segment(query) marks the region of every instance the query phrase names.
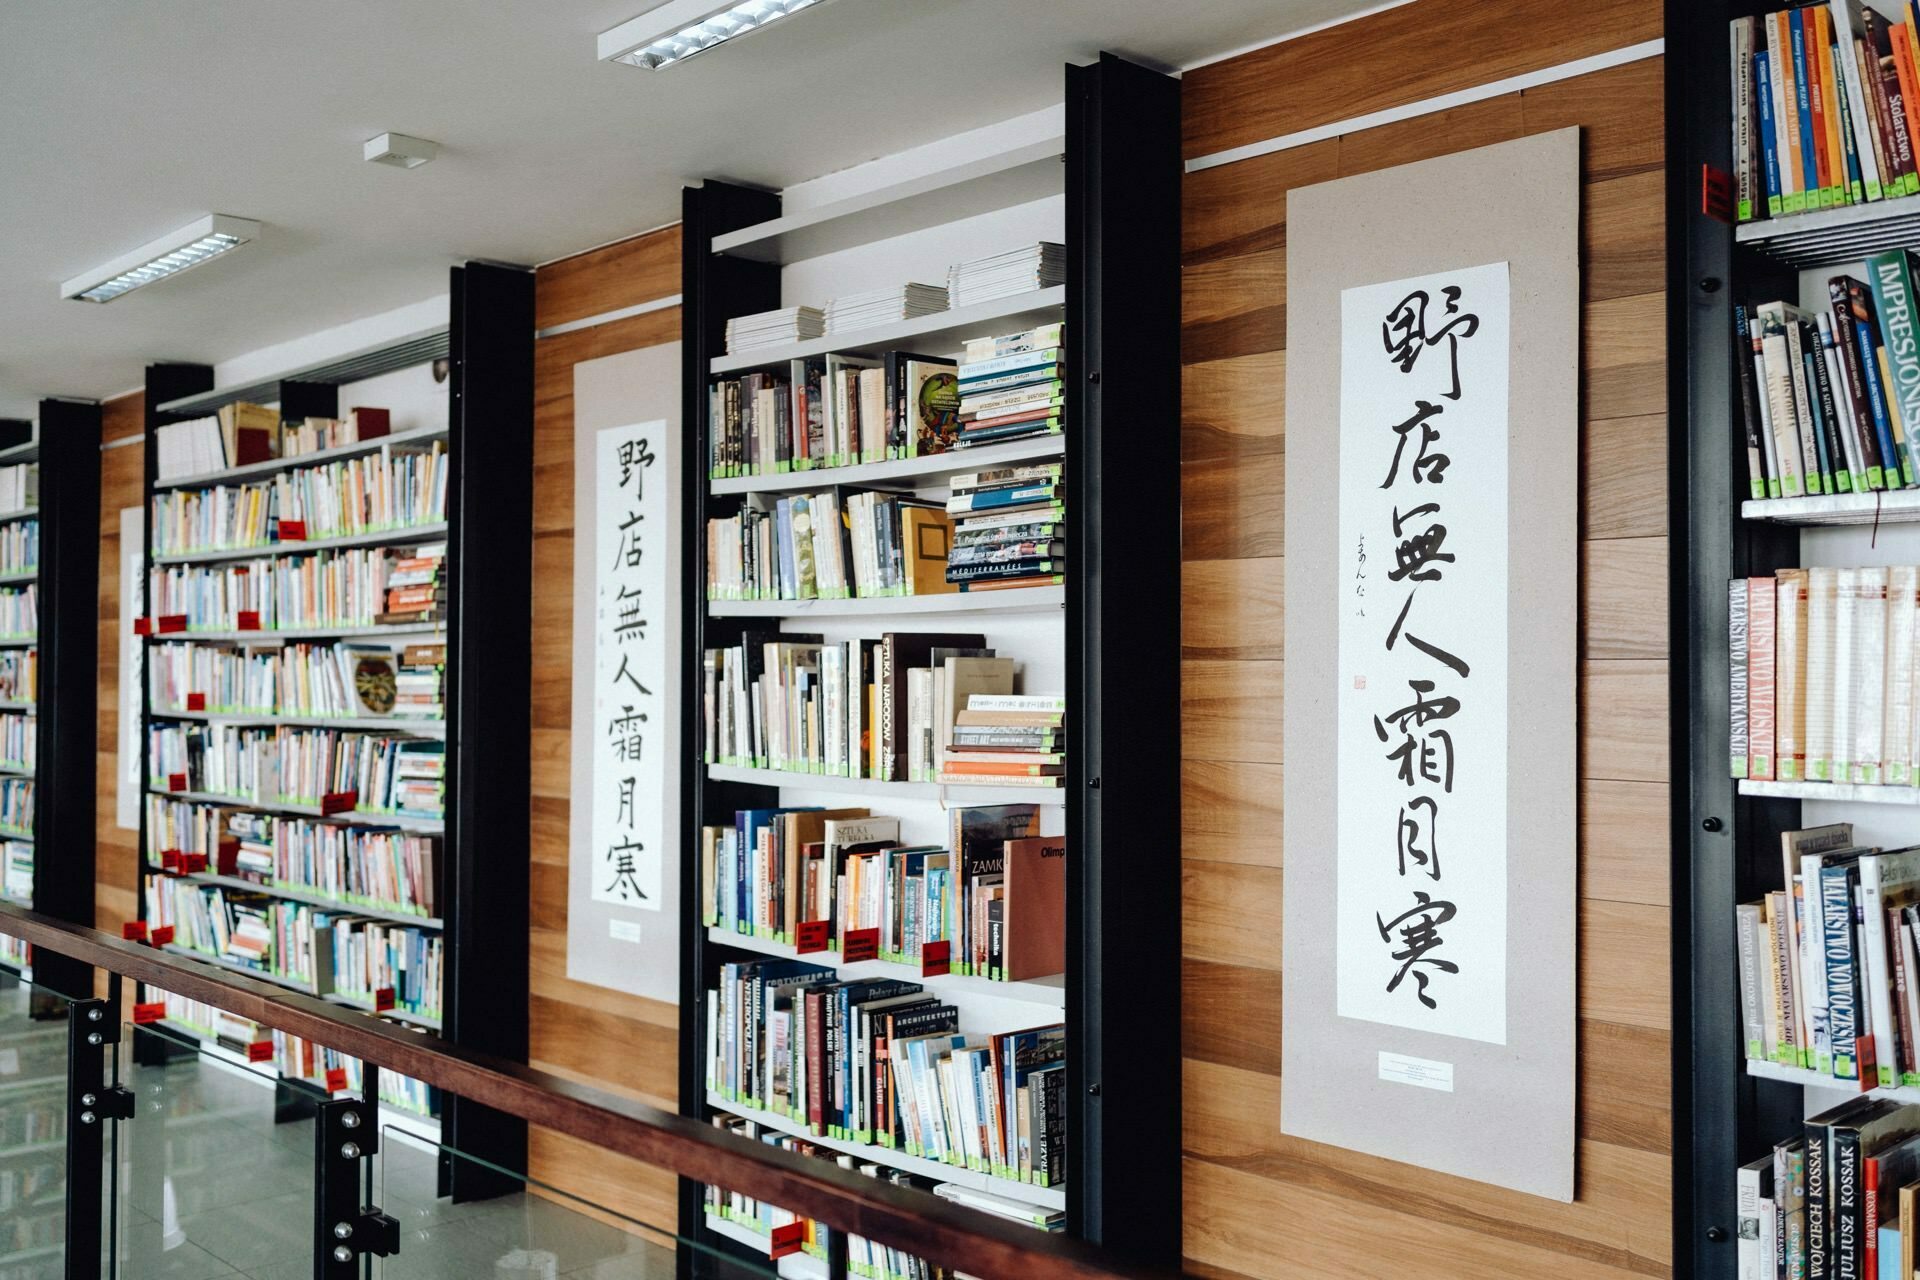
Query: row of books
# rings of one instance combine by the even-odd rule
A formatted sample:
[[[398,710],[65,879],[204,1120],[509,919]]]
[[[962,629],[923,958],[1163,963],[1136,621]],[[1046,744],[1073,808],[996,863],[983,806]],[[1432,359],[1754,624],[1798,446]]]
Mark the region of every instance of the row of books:
[[[1920,1106],[1886,1099],[1856,1098],[1807,1118],[1798,1132],[1737,1171],[1736,1189],[1739,1275],[1769,1280],[1819,1276],[1824,1280],[1877,1280],[1881,1277],[1909,1278],[1914,1274],[1916,1245],[1920,1238]]]
[[[342,419],[311,417],[285,422],[277,409],[239,400],[221,407],[213,416],[159,426],[153,434],[157,477],[164,481],[284,458],[293,458],[322,449],[387,437],[391,431],[391,413],[385,408],[355,407]]]
[[[148,602],[157,630],[270,630],[285,628],[425,623],[439,620],[444,609],[444,542],[409,548],[363,548],[269,557],[210,565],[156,565],[148,575]],[[0,624],[5,622],[4,591],[0,591]]]
[[[0,701],[33,703],[37,696],[37,647],[16,647],[0,651]]]
[[[1063,580],[1065,549],[1064,494],[1061,463],[1046,463],[1002,468],[955,477],[946,508],[954,523],[945,577],[962,591],[1057,584]]]
[[[15,834],[31,838],[34,832],[35,812],[34,806],[35,786],[33,779],[14,777],[0,778],[0,834]]]
[[[715,381],[710,388],[709,474],[714,478],[794,472],[937,454],[954,447],[958,431],[957,367],[952,360],[894,350],[876,358],[836,355],[791,360],[787,369],[767,369]]]
[[[30,583],[22,587],[0,588],[0,638],[13,639],[34,639],[37,635],[37,584]]]
[[[1751,498],[1829,495],[1910,488],[1916,484],[1915,456],[1920,450],[1920,361],[1915,358],[1914,277],[1908,252],[1899,249],[1868,258],[1868,283],[1844,274],[1828,281],[1829,309],[1809,312],[1782,301],[1735,309],[1736,364],[1742,399]]]
[[[841,981],[834,970],[796,960],[763,960],[722,966],[718,988],[708,990],[708,1083],[724,1099],[789,1117],[817,1136],[874,1145],[1009,1180],[1050,1187],[1063,1185],[1068,1174],[1065,1147],[1065,1026],[1057,1024],[992,1035],[961,1034],[958,1011],[911,981],[887,979]]]
[[[323,450],[342,447],[388,437],[392,432],[391,412],[383,408],[353,407],[344,418],[309,417],[297,422],[284,420],[280,426],[278,457],[294,458]]]
[[[441,841],[438,836],[312,819],[281,816],[149,793],[146,799],[146,839],[148,863],[171,870],[198,871],[255,881],[265,888],[292,890],[336,899],[343,909],[360,908],[437,917]]]
[[[908,283],[835,298],[823,309],[802,304],[728,319],[724,332],[728,354],[745,354],[754,350],[815,339],[828,334],[853,332],[878,326],[1054,287],[1065,283],[1065,247],[1055,241],[1038,243],[950,265],[945,286]]]
[[[1861,0],[1815,0],[1786,10],[1732,20],[1734,201],[1741,221],[1892,198],[1920,191],[1914,140],[1920,137],[1920,47],[1915,44],[1915,8],[1907,4],[1907,22],[1892,23]]]
[[[1920,618],[1920,567],[1782,569],[1775,576],[1733,580],[1729,583],[1730,773],[1735,778],[1911,786],[1920,781],[1920,715],[1916,714],[1916,678],[1920,676],[1920,650],[1916,650],[1916,620]]]
[[[163,792],[197,792],[231,797],[235,803],[319,806],[336,812],[435,818],[444,817],[445,742],[325,728],[153,722],[147,732],[152,787]]]
[[[409,644],[398,650],[384,644],[342,641],[334,644],[290,643],[278,648],[170,641],[148,647],[149,704],[157,714],[197,711],[239,715],[291,715],[337,717],[443,717],[444,643]]]
[[[731,825],[703,828],[701,854],[703,924],[818,951],[914,966],[945,965],[949,972],[1000,981],[1026,981],[1063,972],[1067,847],[1063,837],[1042,835],[1037,805],[954,808],[946,845],[903,845],[899,820],[861,808],[742,810]]]
[[[172,1029],[212,1042],[286,1078],[301,1081],[329,1093],[363,1091],[364,1073],[361,1061],[307,1040],[265,1026],[219,1008],[154,988],[150,993],[163,1007],[163,1017]],[[381,1104],[416,1115],[431,1116],[439,1114],[438,1090],[397,1072],[382,1069],[377,1076]]]
[[[937,594],[953,591],[944,578],[953,525],[939,501],[907,494],[836,487],[825,491],[779,497],[749,494],[739,515],[707,521],[707,595],[710,600],[770,600],[835,599]]]
[[[8,838],[0,841],[0,895],[24,905],[31,905],[33,897],[35,846],[31,840]]]
[[[32,770],[36,767],[37,751],[37,721],[33,715],[14,712],[0,713],[0,766],[12,769]]]
[[[38,572],[38,549],[39,522],[36,518],[9,522],[0,526],[0,574],[12,575]]]
[[[383,445],[378,453],[290,470],[265,481],[194,489],[170,489],[155,494],[150,502],[154,552],[160,555],[183,555],[330,538],[444,522],[446,515],[448,464],[446,443],[438,440],[428,445],[397,448]]]
[[[317,995],[335,995],[367,1007],[392,1008],[430,1019],[440,1015],[443,945],[439,931],[389,923],[163,874],[148,876],[145,888],[148,928],[172,928],[174,944],[297,984]]]
[[[702,755],[706,763],[891,781],[964,781],[975,766],[1002,762],[971,757],[1010,746],[1038,745],[1029,738],[1013,742],[1021,727],[997,723],[1004,717],[1032,711],[1050,715],[1054,724],[1044,740],[1055,747],[1063,710],[1056,695],[1016,693],[1020,665],[1013,659],[998,657],[981,633],[900,632],[830,643],[819,633],[748,631],[735,645],[704,651]],[[956,749],[968,758],[948,760]],[[955,726],[966,729],[956,742]]]
[[[36,462],[0,466],[0,516],[15,514],[37,508],[39,504],[39,467]]]

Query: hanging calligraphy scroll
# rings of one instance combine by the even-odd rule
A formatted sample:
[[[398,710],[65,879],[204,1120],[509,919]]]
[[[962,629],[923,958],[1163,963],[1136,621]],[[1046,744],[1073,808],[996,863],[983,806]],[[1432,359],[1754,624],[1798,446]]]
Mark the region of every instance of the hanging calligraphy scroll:
[[[1292,191],[1288,198],[1288,470],[1286,495],[1283,1131],[1561,1200],[1572,1198],[1574,1165],[1578,439],[1578,130],[1567,130]]]
[[[659,999],[677,1001],[680,603],[678,347],[649,348],[575,366],[572,769],[568,941],[568,976]]]

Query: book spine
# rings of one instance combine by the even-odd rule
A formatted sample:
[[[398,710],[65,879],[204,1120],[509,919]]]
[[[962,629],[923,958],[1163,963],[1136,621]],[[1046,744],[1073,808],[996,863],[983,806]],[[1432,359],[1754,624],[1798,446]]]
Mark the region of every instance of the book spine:
[[[1833,1128],[1829,1176],[1832,1187],[1832,1206],[1828,1221],[1830,1263],[1828,1271],[1833,1280],[1872,1280],[1863,1275],[1863,1214],[1864,1202],[1859,1129],[1844,1125]]]
[[[1752,38],[1756,23],[1750,16],[1732,19],[1729,27],[1732,105],[1733,109],[1734,155],[1737,219],[1743,223],[1755,217],[1754,187],[1749,144],[1755,123],[1752,112],[1753,62]]]
[[[1752,361],[1749,357],[1751,344],[1748,335],[1747,308],[1737,304],[1734,308],[1735,324],[1735,364],[1741,392],[1749,481],[1749,497],[1763,500],[1767,495],[1765,459],[1760,440],[1761,424],[1759,400]]]
[[[1874,438],[1882,474],[1882,487],[1890,490],[1902,487],[1904,483],[1901,452],[1896,443],[1896,407],[1890,402],[1878,325],[1873,317],[1870,288],[1855,281],[1847,287],[1852,314],[1850,326],[1859,361],[1860,377],[1867,391],[1870,412],[1875,428]]]
[[[1866,201],[1865,174],[1872,161],[1871,151],[1863,145],[1857,117],[1848,95],[1844,68],[1852,58],[1850,43],[1844,46],[1830,42],[1826,48],[1826,64],[1832,77],[1828,86],[1830,114],[1836,122],[1838,142],[1844,159],[1844,175],[1843,195],[1850,204]],[[1823,14],[1822,25],[1831,33],[1831,20]]]
[[[1782,570],[1776,581],[1775,644],[1775,776],[1782,781],[1802,780],[1806,777],[1807,757],[1805,725],[1806,611],[1806,573]]]
[[[1859,1044],[1859,985],[1855,958],[1853,912],[1847,867],[1825,867],[1821,871],[1820,896],[1821,924],[1824,940],[1827,983],[1827,1017],[1832,1049],[1832,1075],[1837,1079],[1852,1081],[1860,1080]]]
[[[1782,319],[1786,348],[1789,380],[1792,387],[1806,494],[1817,495],[1828,493],[1831,471],[1824,453],[1821,427],[1814,408],[1814,390],[1809,384],[1809,371],[1801,325],[1789,315]]]
[[[1760,176],[1764,183],[1765,207],[1769,216],[1778,217],[1783,211],[1782,179],[1779,164],[1779,140],[1776,126],[1774,81],[1769,53],[1762,49],[1754,57],[1755,96],[1759,115],[1760,151],[1762,163]]]
[[[1855,446],[1860,458],[1866,489],[1885,488],[1873,411],[1870,401],[1845,279],[1836,278],[1829,281],[1829,310],[1826,340],[1831,343],[1842,374],[1841,384],[1845,387],[1852,412]]]
[[[1892,384],[1891,419],[1897,424],[1907,449],[1901,460],[1904,480],[1911,485],[1920,461],[1914,456],[1920,449],[1920,341],[1916,337],[1913,277],[1907,252],[1903,248],[1872,256],[1867,264],[1883,341],[1888,375]]]
[[[1737,939],[1740,970],[1742,1009],[1747,1059],[1758,1059],[1764,1056],[1763,1043],[1764,1031],[1759,972],[1758,940],[1759,932],[1759,908],[1757,904],[1742,904],[1737,909]]]
[[[1768,915],[1772,925],[1770,935],[1773,949],[1769,958],[1773,968],[1773,984],[1776,994],[1778,1025],[1774,1060],[1783,1066],[1796,1067],[1803,1065],[1798,1033],[1801,1017],[1792,980],[1793,967],[1790,954],[1791,936],[1788,921],[1791,904],[1788,894],[1783,891],[1774,891],[1767,896]]]
[[[1894,52],[1894,34],[1886,20],[1870,7],[1863,9],[1869,35],[1867,50],[1875,66],[1887,125],[1894,147],[1893,164],[1901,178],[1899,194],[1911,194],[1920,189],[1920,169],[1916,169],[1915,141],[1910,110],[1911,103],[1899,72],[1899,61]]]
[[[1830,379],[1827,352],[1821,339],[1818,322],[1801,323],[1813,391],[1811,398],[1820,420],[1822,434],[1821,440],[1829,467],[1822,476],[1828,493],[1853,492],[1852,470],[1840,414],[1839,395]]]
[[[1809,131],[1813,155],[1811,166],[1814,176],[1813,185],[1818,207],[1829,207],[1837,202],[1836,167],[1832,146],[1820,52],[1819,11],[1815,9],[1794,10],[1796,55],[1804,75],[1804,89],[1808,102],[1808,114],[1803,124]]]
[[[1749,579],[1748,624],[1748,678],[1747,683],[1749,742],[1747,757],[1748,777],[1755,780],[1773,780],[1775,739],[1774,710],[1775,688],[1774,655],[1776,597],[1772,578]]]
[[[1794,369],[1790,359],[1784,318],[1776,312],[1767,312],[1760,317],[1764,379],[1775,443],[1775,455],[1781,468],[1781,497],[1800,497],[1805,493],[1802,428],[1797,415]]]
[[[1847,469],[1847,489],[1853,492],[1867,492],[1866,458],[1861,444],[1860,424],[1856,418],[1852,391],[1847,382],[1834,338],[1832,316],[1825,311],[1816,316],[1816,335],[1826,373],[1826,381],[1833,397],[1836,419]]]
[[[1809,1122],[1805,1128],[1804,1218],[1803,1234],[1805,1273],[1809,1280],[1829,1280],[1829,1220],[1830,1192],[1828,1184],[1828,1127]]]

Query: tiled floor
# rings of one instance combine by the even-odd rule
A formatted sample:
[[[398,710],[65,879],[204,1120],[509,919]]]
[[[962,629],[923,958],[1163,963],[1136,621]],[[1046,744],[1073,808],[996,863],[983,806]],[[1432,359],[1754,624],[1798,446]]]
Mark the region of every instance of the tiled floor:
[[[312,1274],[313,1121],[274,1122],[275,1094],[270,1079],[196,1056],[166,1065],[129,1068],[137,1109],[132,1123],[119,1126],[117,1275],[123,1280],[217,1280],[243,1276],[266,1280],[307,1280]],[[388,1130],[374,1159],[373,1200],[402,1224],[401,1251],[372,1265],[374,1280],[670,1280],[676,1271],[673,1252],[543,1196],[523,1194],[459,1205],[436,1196],[435,1154],[416,1138]],[[64,1094],[65,1024],[29,1023],[22,989],[0,979],[0,1136],[20,1096],[20,1070],[8,1075],[8,1048],[43,1077],[37,1087],[55,1110]],[[59,1254],[7,1261],[17,1215],[0,1208],[0,1280],[54,1280],[62,1274]],[[0,1206],[10,1162],[0,1154]],[[758,1267],[728,1271],[729,1276],[770,1275]],[[52,1211],[57,1246],[58,1201]]]

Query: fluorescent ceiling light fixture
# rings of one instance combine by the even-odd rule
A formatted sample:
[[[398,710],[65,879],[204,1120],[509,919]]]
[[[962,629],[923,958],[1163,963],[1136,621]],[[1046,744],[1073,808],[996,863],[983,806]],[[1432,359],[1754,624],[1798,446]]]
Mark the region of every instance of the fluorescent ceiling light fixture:
[[[212,213],[176,231],[65,282],[61,287],[62,298],[101,303],[108,302],[134,289],[184,272],[258,237],[262,225],[256,221]]]
[[[781,18],[822,2],[818,0],[740,0],[731,4],[716,4],[714,0],[671,0],[598,36],[598,58],[650,69],[666,67],[728,40],[760,29]]]

